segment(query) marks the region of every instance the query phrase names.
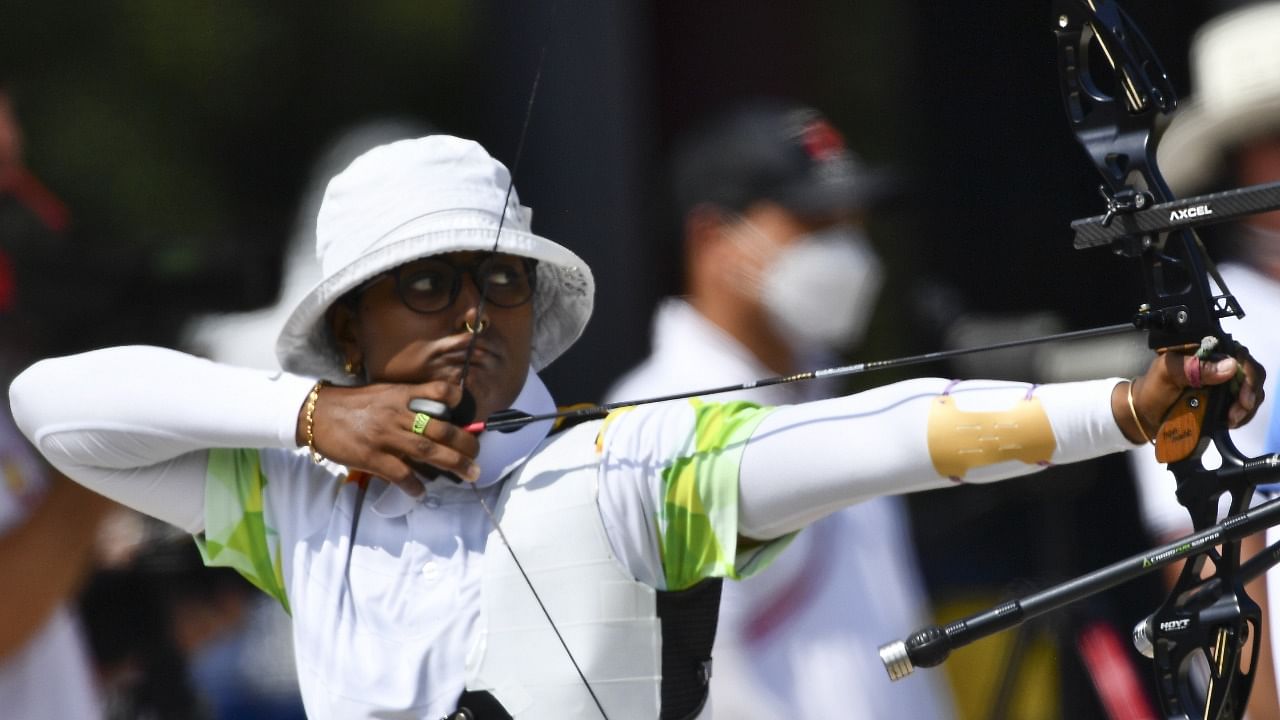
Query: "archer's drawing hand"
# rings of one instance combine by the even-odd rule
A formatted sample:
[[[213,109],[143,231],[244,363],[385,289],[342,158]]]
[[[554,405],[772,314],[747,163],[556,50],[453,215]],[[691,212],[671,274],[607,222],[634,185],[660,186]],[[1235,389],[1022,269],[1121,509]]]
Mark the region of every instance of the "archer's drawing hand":
[[[397,485],[408,494],[419,497],[424,491],[415,474],[414,465],[432,467],[474,482],[481,472],[474,460],[479,451],[479,442],[475,436],[444,420],[431,419],[419,433],[415,429],[415,412],[408,409],[410,401],[416,398],[435,400],[453,408],[462,400],[462,391],[456,383],[436,381],[418,384],[377,383],[358,387],[325,386],[321,389],[315,408],[312,426],[315,452],[353,470],[363,471]],[[299,446],[306,446],[306,427],[305,410],[299,410],[297,438]]]

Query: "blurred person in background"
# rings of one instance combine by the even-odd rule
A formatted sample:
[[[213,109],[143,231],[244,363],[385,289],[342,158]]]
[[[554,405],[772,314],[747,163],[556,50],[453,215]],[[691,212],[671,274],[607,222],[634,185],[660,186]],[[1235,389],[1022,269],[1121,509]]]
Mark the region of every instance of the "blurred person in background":
[[[832,124],[817,110],[787,101],[760,99],[738,104],[706,122],[679,142],[672,163],[672,189],[679,222],[686,294],[664,299],[653,318],[652,355],[618,381],[605,398],[612,402],[718,386],[823,367],[862,339],[881,284],[881,265],[865,233],[862,214],[886,193],[887,178],[864,167]],[[871,499],[821,519],[797,537],[766,573],[724,587],[712,678],[716,717],[750,719],[829,716],[836,707],[844,718],[948,718],[953,713],[942,675],[922,673],[896,684],[890,681],[872,649],[895,633],[909,633],[930,619],[901,497]],[[839,394],[839,383],[829,380],[771,386],[714,396],[717,401],[742,400],[764,405],[792,404]]]
[[[215,639],[234,617],[236,596],[224,582],[213,591],[197,552],[187,541],[182,548],[196,555],[195,566],[174,560],[182,555],[154,523],[85,489],[44,464],[11,422],[8,402],[0,413],[0,609],[0,715],[6,718],[202,719],[208,717],[187,676],[187,656]],[[9,92],[0,90],[0,376],[6,379],[51,348],[78,347],[73,310],[85,300],[69,290],[82,279],[69,210],[23,162],[23,137]],[[248,587],[232,573],[231,582]]]
[[[79,623],[73,611],[78,590],[90,570],[99,527],[113,504],[101,496],[91,497],[84,488],[45,467],[11,423],[7,406],[0,414],[0,704],[5,718],[24,719],[102,718],[92,665]]]
[[[1157,145],[1158,163],[1175,196],[1201,194],[1280,180],[1280,2],[1243,3],[1210,20],[1197,33],[1191,45],[1192,94],[1176,114]],[[1251,354],[1269,368],[1280,362],[1280,333],[1275,329],[1280,313],[1280,211],[1252,215],[1235,223],[1202,231],[1212,252],[1225,256],[1219,272],[1247,315],[1224,324],[1224,329],[1248,344]],[[1191,532],[1190,518],[1174,495],[1175,481],[1149,448],[1131,452],[1147,526],[1157,537],[1170,538]],[[1263,642],[1248,715],[1253,720],[1280,717],[1274,659],[1280,646],[1280,635],[1273,623],[1280,614],[1280,572],[1273,570],[1248,586],[1248,592],[1264,609],[1264,628],[1271,642]],[[1280,451],[1280,416],[1266,403],[1254,423],[1231,432],[1232,440],[1247,457]],[[1274,528],[1245,540],[1241,555],[1247,557],[1280,538],[1280,530]],[[1276,494],[1277,487],[1260,487],[1256,502]]]
[[[197,549],[188,540],[180,542],[170,537],[146,537],[126,563],[95,571],[81,595],[80,606],[101,682],[107,720],[137,720],[149,717],[164,720],[213,720],[217,708],[213,698],[202,696],[192,682],[190,659],[221,637],[240,620],[251,589],[244,580],[231,571],[204,568]]]
[[[99,527],[114,504],[48,468],[12,424],[7,402],[0,410],[0,715],[17,720],[77,720],[103,717],[87,646],[74,608],[77,592],[92,567]],[[23,164],[22,136],[9,92],[0,84],[0,377],[6,378],[40,352],[32,345],[42,328],[32,328],[27,287],[47,280],[28,270],[24,261],[30,252],[38,255],[41,246],[54,243],[67,227],[68,213],[61,203]]]
[[[116,347],[41,361],[22,372],[9,388],[16,423],[49,459],[80,482],[197,536],[208,564],[234,567],[291,611],[300,684],[310,717],[614,718],[705,717],[719,582],[762,571],[802,527],[840,509],[882,495],[991,482],[1134,447],[1181,396],[1192,364],[1204,384],[1224,384],[1243,367],[1248,376],[1229,411],[1232,426],[1248,421],[1262,397],[1263,370],[1243,356],[1202,361],[1170,352],[1155,358],[1141,377],[1055,385],[920,378],[832,399],[774,407],[699,399],[624,409],[553,433],[550,420],[527,423],[510,434],[471,427],[510,407],[538,416],[555,408],[537,373],[577,340],[592,312],[595,285],[589,268],[572,251],[535,233],[503,166],[475,142],[438,135],[381,145],[356,159],[329,183],[316,226],[322,278],[291,314],[276,343],[282,372],[237,368],[157,347]],[[1014,433],[1013,453],[961,431],[977,414]],[[450,407],[466,429],[439,417]]]

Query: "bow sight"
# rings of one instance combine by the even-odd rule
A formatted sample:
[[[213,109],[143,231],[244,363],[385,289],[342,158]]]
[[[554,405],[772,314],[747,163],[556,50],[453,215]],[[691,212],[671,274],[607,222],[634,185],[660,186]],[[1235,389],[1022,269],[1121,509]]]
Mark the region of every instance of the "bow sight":
[[[943,626],[928,627],[879,649],[890,678],[899,680],[918,666],[939,665],[951,650],[1184,558],[1187,562],[1167,600],[1134,630],[1141,652],[1154,660],[1156,691],[1166,717],[1175,719],[1234,720],[1242,716],[1250,691],[1262,632],[1260,608],[1244,593],[1243,584],[1280,562],[1280,543],[1241,566],[1240,539],[1280,522],[1280,499],[1249,509],[1255,485],[1280,477],[1280,455],[1246,459],[1233,444],[1225,422],[1231,391],[1221,387],[1187,390],[1156,436],[1157,455],[1177,479],[1177,497],[1190,513],[1195,534],[1054,587]],[[1233,354],[1240,349],[1220,325],[1220,319],[1245,315],[1211,262],[1193,228],[1280,207],[1280,182],[1180,200],[1174,198],[1157,167],[1152,137],[1157,118],[1173,112],[1176,95],[1156,56],[1123,10],[1111,0],[1055,0],[1053,18],[1062,93],[1072,130],[1102,176],[1107,214],[1074,222],[1076,248],[1104,246],[1139,262],[1144,284],[1144,303],[1134,323],[1148,331],[1150,348],[1157,350],[1193,345],[1211,337],[1221,353]],[[1219,467],[1206,468],[1201,457],[1211,443],[1223,460]],[[1225,494],[1231,502],[1227,518],[1218,522],[1219,498]],[[1100,89],[1104,84],[1115,88],[1114,97]]]

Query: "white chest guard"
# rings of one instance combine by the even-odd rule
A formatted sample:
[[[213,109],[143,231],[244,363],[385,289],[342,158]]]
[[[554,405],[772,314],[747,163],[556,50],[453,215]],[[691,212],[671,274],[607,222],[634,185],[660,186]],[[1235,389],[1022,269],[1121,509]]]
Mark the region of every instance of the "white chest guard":
[[[611,720],[629,718],[652,720],[659,715],[662,667],[660,623],[657,616],[655,589],[634,580],[612,553],[596,501],[599,459],[594,441],[600,423],[584,424],[555,436],[505,484],[494,513],[523,568]],[[478,640],[467,658],[467,689],[488,691],[518,720],[598,718],[600,713],[496,529],[489,535],[483,562]]]

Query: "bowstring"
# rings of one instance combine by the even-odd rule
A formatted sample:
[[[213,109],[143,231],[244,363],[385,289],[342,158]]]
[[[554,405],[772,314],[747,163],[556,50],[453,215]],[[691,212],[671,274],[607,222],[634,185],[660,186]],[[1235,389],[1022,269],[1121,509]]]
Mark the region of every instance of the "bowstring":
[[[604,720],[609,720],[601,702],[577,661],[505,534],[496,515],[476,485],[472,482],[471,487],[478,502],[490,520],[518,571],[550,626],[578,676]],[[523,157],[525,144],[551,38],[549,34],[548,40],[541,47],[533,81],[522,122],[498,225],[493,244],[488,253],[490,259],[497,254],[504,225],[514,191],[515,180]],[[465,394],[467,381],[475,348],[482,328],[484,310],[486,305],[490,276],[486,272],[480,280],[480,296],[476,306],[476,329],[472,332],[465,350],[459,381],[459,386]],[[551,11],[551,29],[548,33],[553,33],[556,26],[555,20],[558,3],[553,3]]]
[[[548,47],[544,44],[541,50],[520,130],[512,166],[509,173],[509,181],[505,194],[493,245],[488,252],[490,259],[497,254],[501,235],[514,190],[514,183],[522,158],[533,109],[543,71]],[[486,272],[480,280],[480,296],[476,308],[477,330],[470,333],[470,338],[465,349],[459,383],[459,387],[465,391],[475,347],[482,327],[484,310],[486,306],[490,275]],[[461,282],[461,277],[455,281]],[[554,5],[552,13],[554,19]]]

